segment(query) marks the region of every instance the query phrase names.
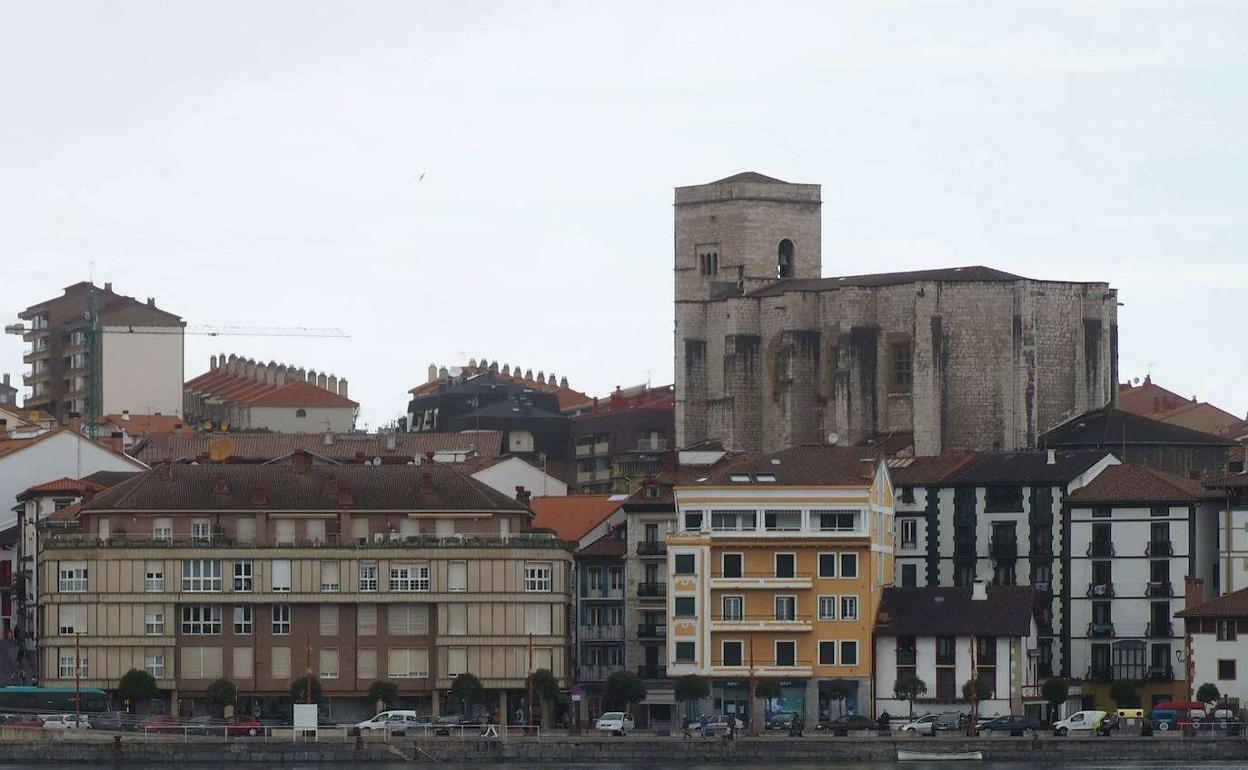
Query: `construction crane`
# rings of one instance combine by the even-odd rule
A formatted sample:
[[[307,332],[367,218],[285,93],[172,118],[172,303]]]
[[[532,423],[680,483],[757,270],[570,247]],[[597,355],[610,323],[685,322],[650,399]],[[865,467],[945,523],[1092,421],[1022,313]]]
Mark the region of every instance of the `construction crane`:
[[[98,431],[99,407],[94,381],[100,334],[173,334],[219,336],[267,336],[333,338],[350,338],[349,334],[337,328],[187,325],[177,326],[115,325],[102,326],[98,314],[95,290],[93,285],[88,293],[87,311],[84,315],[87,325],[85,331],[85,358],[83,430],[90,439],[95,439]],[[23,335],[28,331],[23,323],[5,325],[4,330],[6,334]]]

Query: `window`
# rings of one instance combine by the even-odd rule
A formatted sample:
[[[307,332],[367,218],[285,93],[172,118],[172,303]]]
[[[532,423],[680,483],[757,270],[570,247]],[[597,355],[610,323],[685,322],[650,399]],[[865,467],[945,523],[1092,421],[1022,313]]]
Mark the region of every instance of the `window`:
[[[840,616],[842,620],[858,620],[858,597],[855,595],[845,595],[840,598],[841,611]]]
[[[609,588],[613,591],[621,591],[623,588],[623,572],[621,568],[613,567],[608,569],[609,583]]]
[[[272,633],[275,635],[289,635],[291,632],[291,610],[290,605],[284,604],[272,605]]]
[[[1169,507],[1165,505],[1155,505],[1150,507],[1150,516],[1156,517],[1159,516],[1169,516]]]
[[[743,642],[739,641],[722,641],[722,659],[721,664],[726,667],[739,667],[743,665]]]
[[[725,553],[721,555],[722,573],[722,577],[727,578],[739,578],[743,577],[743,554],[739,553]]]
[[[525,563],[525,571],[524,588],[526,592],[552,592],[552,568],[550,563]]]
[[[295,537],[296,521],[288,519],[280,519],[275,521],[275,540],[278,545],[289,545],[294,543]]]
[[[359,590],[362,592],[376,592],[378,589],[378,567],[376,563],[361,563],[359,566]]]
[[[321,576],[320,587],[322,592],[339,592],[341,587],[340,574],[340,564],[336,561],[325,561],[321,563]]]
[[[60,605],[58,609],[59,625],[59,635],[74,635],[87,633],[86,620],[86,605]]]
[[[599,568],[592,568],[587,570],[588,584],[588,590],[596,592],[601,589],[602,577],[602,570]]]
[[[776,596],[774,599],[774,618],[778,621],[791,621],[796,619],[795,611],[796,601],[796,596]]]
[[[917,566],[914,564],[903,564],[901,567],[901,587],[917,587]]]
[[[214,680],[222,677],[222,647],[181,647],[181,669],[176,672],[179,678],[210,680]]]
[[[757,530],[756,521],[756,511],[750,510],[713,510],[711,514],[712,531],[753,531]]]
[[[82,593],[87,591],[88,569],[85,562],[61,562],[59,569],[59,579],[58,590],[63,593]]]
[[[696,616],[696,599],[693,597],[676,597],[674,601],[674,606],[675,616],[681,618],[691,618]]]
[[[319,614],[319,630],[322,637],[327,637],[337,636],[339,632],[339,607],[335,604],[321,604]]]
[[[723,620],[743,620],[743,597],[738,595],[727,595],[722,597],[722,602]]]
[[[181,607],[181,634],[186,635],[217,635],[222,633],[222,620],[221,607],[217,605],[191,605]]]
[[[840,578],[853,579],[858,577],[858,554],[854,553],[842,553],[840,556]]]
[[[311,519],[306,522],[306,533],[308,541],[314,543],[324,543],[326,540],[326,522],[322,519]]]
[[[387,658],[389,678],[406,679],[428,678],[429,667],[428,662],[428,650],[424,648],[401,648],[389,650]],[[448,672],[451,676],[466,672],[466,650],[462,648],[453,648],[449,651],[448,660]]]
[[[836,665],[836,657],[837,641],[832,641],[821,640],[818,644],[818,664],[824,666],[831,666]]]
[[[676,554],[673,559],[674,567],[674,571],[676,575],[692,575],[696,573],[696,558],[694,554]]]
[[[291,674],[291,648],[287,647],[274,647],[270,649],[271,665],[271,673],[273,678],[279,681],[289,681]]]
[[[88,675],[88,658],[85,656],[77,657],[72,650],[67,653],[62,651],[59,655],[58,677],[63,679],[86,678]]]
[[[145,569],[144,590],[147,592],[164,592],[164,584],[163,564],[159,562],[146,562]]]
[[[853,666],[858,664],[858,642],[854,640],[844,640],[840,642],[840,665],[847,666]]]
[[[1007,485],[993,485],[987,487],[985,498],[986,511],[1021,511],[1023,507],[1023,490],[1021,486]]]
[[[1236,679],[1236,660],[1232,659],[1219,659],[1217,663],[1217,679],[1225,681],[1232,681]]]
[[[425,635],[429,633],[429,618],[428,605],[422,604],[392,604],[387,607],[387,631],[392,636],[414,636]]]
[[[777,641],[775,644],[775,664],[778,666],[791,667],[796,665],[796,643],[793,641]]]
[[[280,559],[271,561],[271,572],[272,590],[276,592],[290,592],[292,585],[292,576],[291,561],[287,559]]]
[[[912,388],[912,353],[910,344],[907,342],[895,343],[890,346],[891,362],[891,392],[898,393],[910,393]]]
[[[1237,638],[1237,629],[1235,620],[1216,620],[1216,637],[1217,641],[1235,641]]]
[[[911,518],[901,519],[901,547],[909,549],[917,548],[917,521]]]
[[[819,578],[836,578],[837,554],[833,553],[819,553],[818,558]]]
[[[454,561],[449,563],[448,568],[448,581],[447,590],[451,592],[463,592],[467,590],[467,561]]]
[[[153,539],[159,541],[172,541],[172,518],[156,518],[153,524]]]
[[[191,538],[193,543],[210,543],[212,539],[212,528],[211,521],[207,519],[196,519],[192,521],[191,530]]]
[[[449,635],[467,635],[467,605],[463,603],[449,603],[445,605],[446,607],[446,614],[447,618],[446,627],[446,633]],[[528,619],[526,616],[526,623]]]
[[[188,592],[210,592],[222,590],[221,562],[217,560],[199,559],[199,560],[182,560],[182,590]]]
[[[693,642],[675,642],[675,660],[679,663],[694,663],[696,660],[696,644]]]
[[[361,604],[357,606],[357,635],[362,636],[372,636],[377,634],[377,605],[373,604]]]
[[[254,664],[254,657],[252,648],[246,647],[236,647],[231,650],[232,656],[232,672],[234,680],[249,680],[253,678]]]
[[[144,634],[150,636],[160,636],[165,634],[165,625],[163,607],[159,606],[150,606],[145,608],[144,615]]]
[[[357,670],[357,678],[361,681],[370,681],[376,678],[377,674],[377,651],[374,649],[359,649],[357,652],[356,664]]]
[[[525,606],[525,634],[548,635],[552,633],[552,609],[550,604],[530,604]]]
[[[767,531],[779,532],[800,531],[802,515],[800,510],[769,510],[764,512],[764,526]]]
[[[851,532],[856,530],[860,512],[852,510],[811,510],[812,522],[817,522],[819,531],[844,532]]]
[[[683,529],[689,531],[698,531],[702,529],[703,519],[702,511],[688,511],[684,513],[683,522]]]
[[[233,591],[238,592],[249,592],[253,591],[254,584],[253,575],[253,563],[250,561],[236,561],[233,566]]]
[[[164,655],[160,654],[153,654],[151,655],[145,655],[144,662],[144,668],[154,679],[164,679],[165,673]]]
[[[319,653],[319,677],[322,679],[337,679],[339,676],[339,654],[337,649],[322,649]]]
[[[818,606],[819,620],[837,620],[837,597],[829,595],[818,596]]]
[[[295,417],[299,419],[306,418],[307,414],[305,409],[301,408],[295,410]]]
[[[249,605],[240,605],[233,608],[233,631],[235,635],[250,635],[253,631],[253,607]]]
[[[239,543],[252,544],[255,542],[256,524],[254,517],[239,517],[235,523],[235,536]]]
[[[795,554],[787,553],[779,553],[775,555],[775,576],[778,578],[793,578],[796,574],[796,558]]]

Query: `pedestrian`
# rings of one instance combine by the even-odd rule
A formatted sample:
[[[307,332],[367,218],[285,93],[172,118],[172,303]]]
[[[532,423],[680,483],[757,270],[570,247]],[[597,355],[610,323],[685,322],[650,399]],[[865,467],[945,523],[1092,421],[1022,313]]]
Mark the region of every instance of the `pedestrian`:
[[[729,740],[735,740],[737,732],[737,718],[733,715],[729,715]]]
[[[707,736],[708,732],[707,733],[708,719],[705,714],[701,714],[699,718],[700,735],[704,740]]]
[[[692,737],[691,728],[692,720],[687,717],[682,719],[683,731],[683,738],[687,740]]]

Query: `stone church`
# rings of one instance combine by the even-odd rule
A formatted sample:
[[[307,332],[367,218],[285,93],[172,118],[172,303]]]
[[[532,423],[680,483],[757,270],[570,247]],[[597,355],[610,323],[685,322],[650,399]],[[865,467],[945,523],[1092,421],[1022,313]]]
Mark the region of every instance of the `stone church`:
[[[821,186],[789,183],[751,172],[675,190],[675,354],[677,442],[681,447],[719,441],[727,450],[768,451],[799,444],[835,442],[849,444],[888,437],[910,438],[918,455],[963,449],[1018,449],[1036,446],[1037,436],[1066,418],[1112,401],[1117,384],[1117,296],[1109,284],[1035,280],[976,265],[910,272],[821,277]]]

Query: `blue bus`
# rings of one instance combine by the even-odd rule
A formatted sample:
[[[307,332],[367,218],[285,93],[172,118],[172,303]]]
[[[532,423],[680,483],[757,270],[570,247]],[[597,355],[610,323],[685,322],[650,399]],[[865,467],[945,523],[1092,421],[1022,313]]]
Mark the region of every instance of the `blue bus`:
[[[108,713],[114,711],[111,699],[105,690],[94,688],[55,687],[5,686],[0,688],[0,713],[25,713],[36,714],[80,712],[90,714]]]

